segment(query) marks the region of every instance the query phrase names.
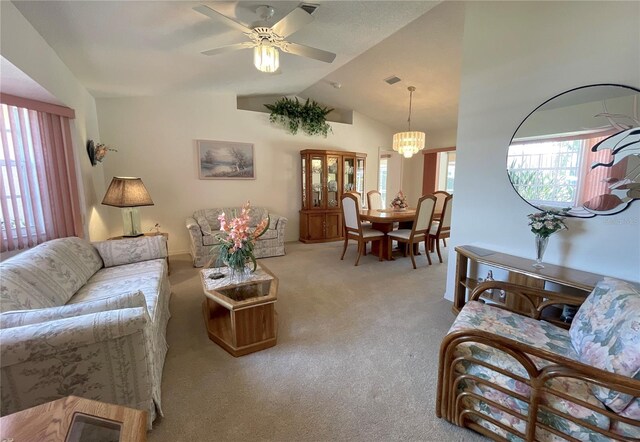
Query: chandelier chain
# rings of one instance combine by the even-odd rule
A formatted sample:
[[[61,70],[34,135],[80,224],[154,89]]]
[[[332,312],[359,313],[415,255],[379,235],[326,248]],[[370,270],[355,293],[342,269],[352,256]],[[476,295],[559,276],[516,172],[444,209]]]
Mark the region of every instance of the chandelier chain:
[[[408,124],[408,130],[410,133],[411,129],[411,122],[412,104],[412,97],[413,91],[410,87],[410,103],[409,107]]]

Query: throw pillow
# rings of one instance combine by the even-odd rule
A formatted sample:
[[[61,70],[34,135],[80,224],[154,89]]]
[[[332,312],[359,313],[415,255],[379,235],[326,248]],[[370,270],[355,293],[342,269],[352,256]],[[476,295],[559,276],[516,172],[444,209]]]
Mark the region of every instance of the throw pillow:
[[[93,244],[98,251],[104,263],[105,268],[114,266],[127,264],[155,259],[167,258],[167,246],[165,237],[161,235],[155,235],[153,236],[144,236],[140,237],[115,240],[110,240],[94,243]]]
[[[141,291],[134,292],[113,296],[92,301],[55,307],[31,310],[7,312],[0,314],[0,329],[4,329],[40,323],[98,312],[138,307],[146,307],[146,301],[144,295]]]
[[[206,235],[212,235],[213,233],[211,226],[209,222],[205,216],[198,216],[197,215],[196,220],[200,227],[203,234]]]
[[[572,344],[581,362],[597,368],[632,378],[640,376],[640,291],[629,283],[611,278],[606,278],[599,282],[580,308],[573,321],[570,330]],[[618,392],[603,387],[592,385],[592,392],[597,398],[615,412],[619,413],[626,408],[633,399],[631,395]]]

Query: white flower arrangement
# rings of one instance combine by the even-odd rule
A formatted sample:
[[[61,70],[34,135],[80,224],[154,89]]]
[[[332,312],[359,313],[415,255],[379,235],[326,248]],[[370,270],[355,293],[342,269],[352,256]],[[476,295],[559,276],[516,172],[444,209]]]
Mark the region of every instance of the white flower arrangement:
[[[566,208],[561,211],[547,210],[527,215],[530,221],[528,225],[531,227],[531,231],[535,234],[542,237],[548,237],[560,230],[568,229],[568,228],[564,221],[565,217],[562,215],[566,212]]]

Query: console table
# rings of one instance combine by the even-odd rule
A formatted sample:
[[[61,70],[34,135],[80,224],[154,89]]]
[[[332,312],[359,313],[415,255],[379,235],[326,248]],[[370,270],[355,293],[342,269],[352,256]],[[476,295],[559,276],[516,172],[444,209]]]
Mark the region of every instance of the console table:
[[[508,271],[508,282],[544,289],[547,283],[553,283],[579,291],[577,295],[585,298],[593,289],[598,282],[603,279],[604,275],[597,274],[545,263],[545,268],[537,269],[532,266],[534,260],[528,259],[474,246],[465,245],[454,248],[457,254],[455,287],[453,311],[456,315],[466,303],[467,296],[479,283],[478,279],[474,278],[470,275],[469,267],[471,263],[483,264],[493,268],[502,269]],[[512,308],[519,309],[518,301],[507,299],[505,303]]]

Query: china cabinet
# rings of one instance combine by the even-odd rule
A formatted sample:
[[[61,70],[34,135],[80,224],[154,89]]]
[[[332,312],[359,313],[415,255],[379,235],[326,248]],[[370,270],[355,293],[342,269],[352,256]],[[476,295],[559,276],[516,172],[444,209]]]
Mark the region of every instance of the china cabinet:
[[[365,187],[364,177],[365,173],[366,154],[352,152],[321,150],[302,150],[301,155],[302,187],[301,191],[302,201],[300,216],[300,242],[322,242],[339,240],[343,237],[341,201],[343,192],[356,191],[363,195]]]

